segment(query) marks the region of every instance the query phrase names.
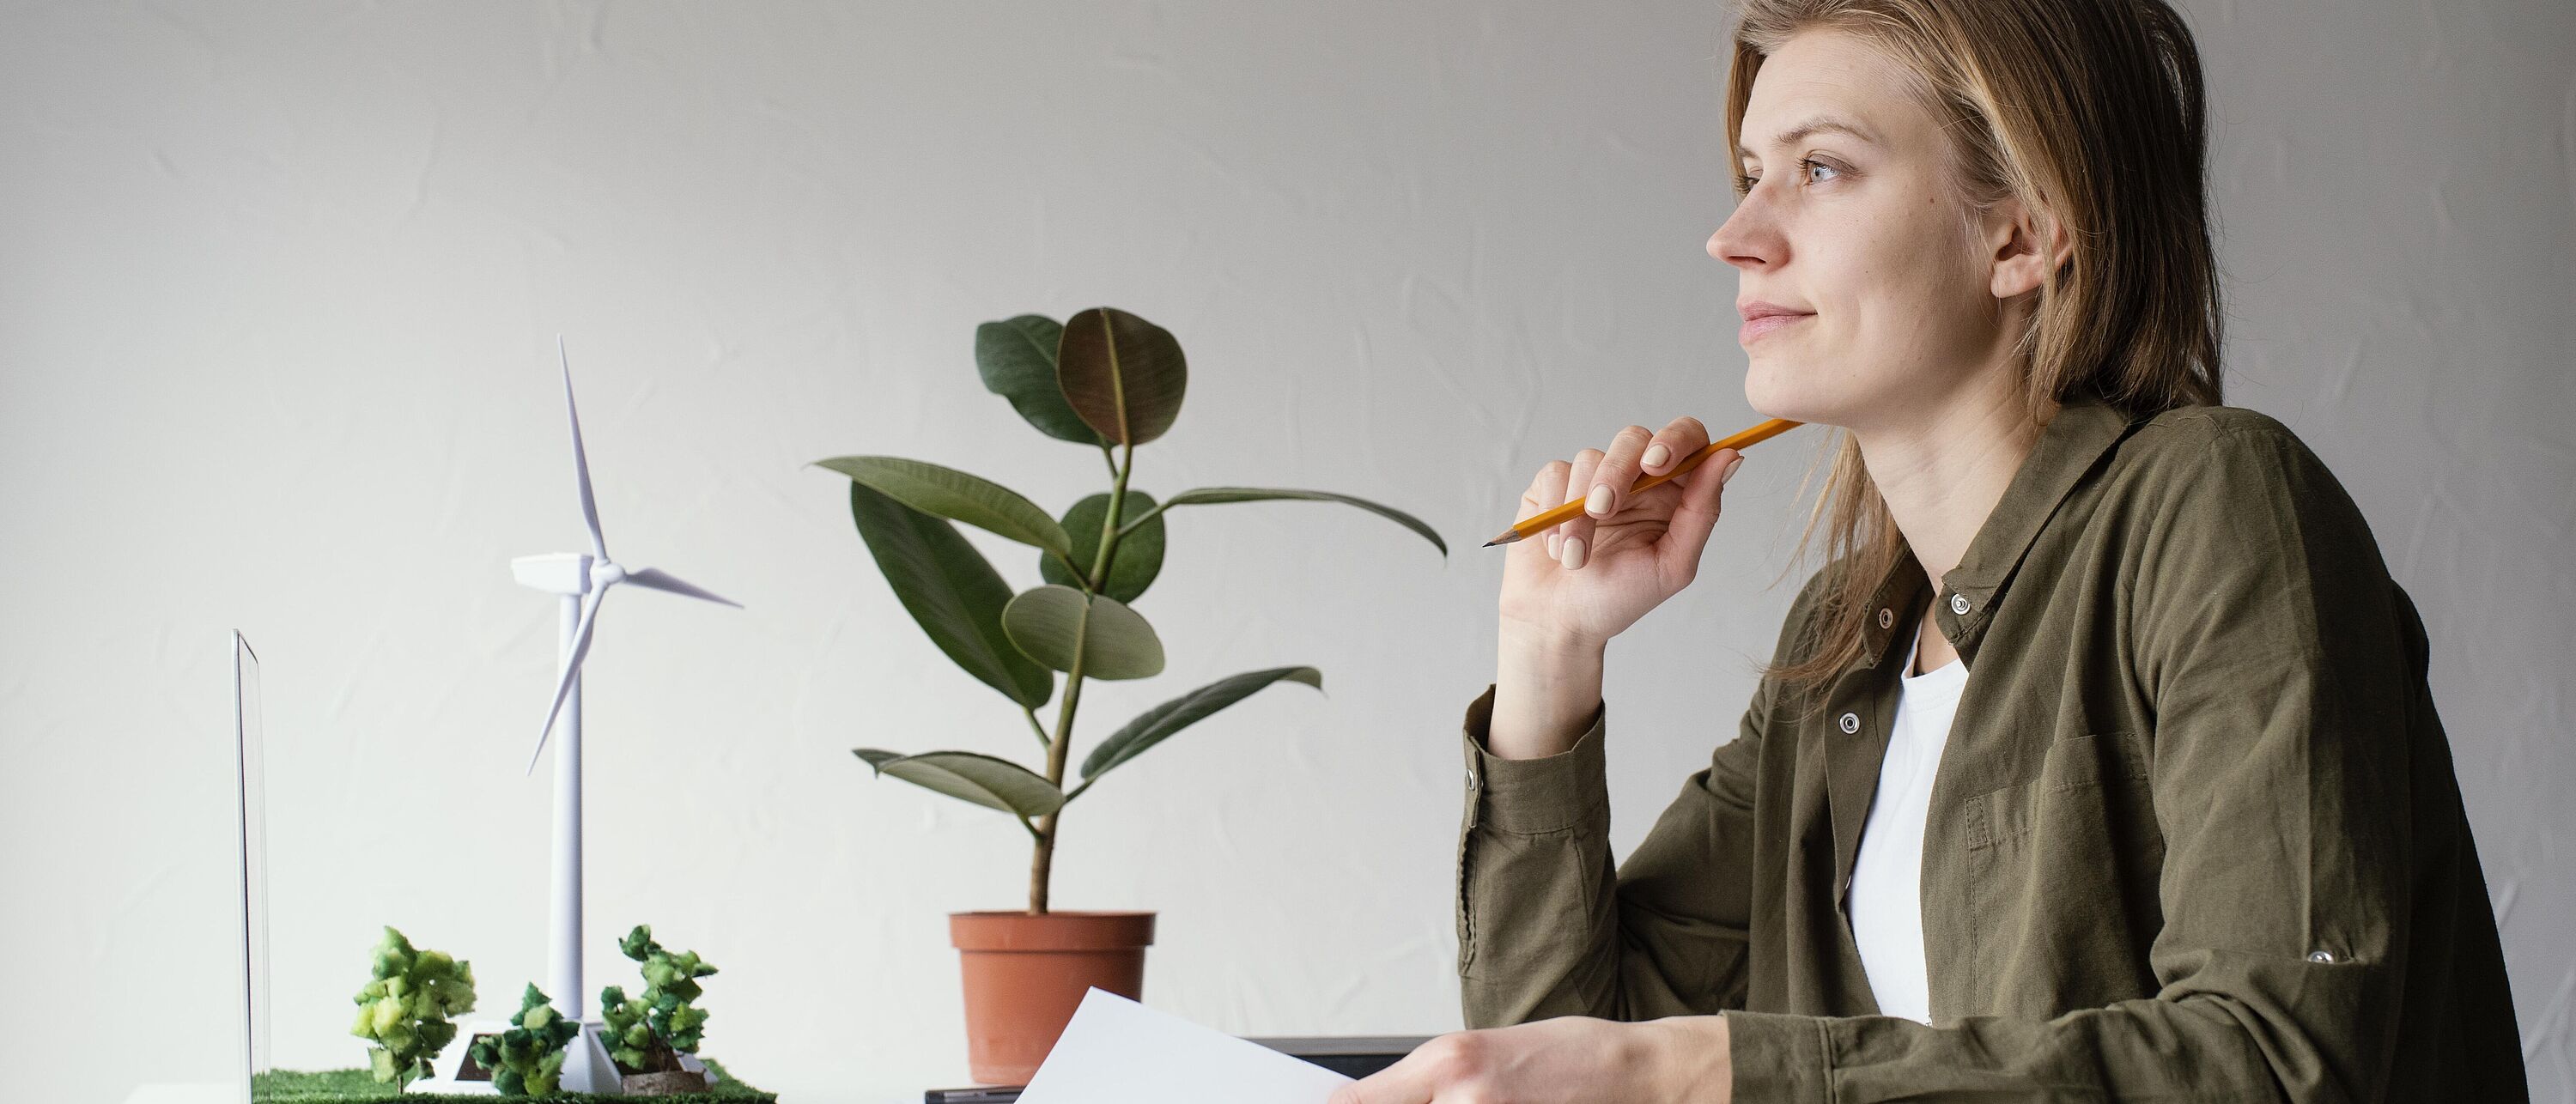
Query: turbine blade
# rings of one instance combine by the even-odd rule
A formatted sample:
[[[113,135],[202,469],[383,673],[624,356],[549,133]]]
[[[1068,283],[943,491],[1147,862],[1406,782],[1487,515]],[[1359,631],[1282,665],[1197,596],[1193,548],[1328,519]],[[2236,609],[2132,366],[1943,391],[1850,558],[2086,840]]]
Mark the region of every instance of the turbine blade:
[[[558,334],[559,361],[561,361],[576,473],[578,497],[595,559],[609,559],[599,520],[574,398],[568,363],[562,337]]]
[[[722,604],[736,608],[742,608],[740,604],[688,583],[657,569],[648,568],[628,573],[623,581],[648,588]]]
[[[559,675],[559,681],[543,727],[528,764],[527,773],[532,774],[576,678],[580,672],[591,642],[597,615],[608,588],[603,586],[589,592],[585,597],[581,615],[577,625],[571,650]]]

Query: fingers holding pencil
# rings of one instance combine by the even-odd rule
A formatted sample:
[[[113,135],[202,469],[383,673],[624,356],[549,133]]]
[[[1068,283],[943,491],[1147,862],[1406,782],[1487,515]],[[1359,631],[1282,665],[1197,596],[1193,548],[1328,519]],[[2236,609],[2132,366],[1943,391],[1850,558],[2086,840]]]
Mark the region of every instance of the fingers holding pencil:
[[[1549,508],[1580,505],[1575,515],[1548,530],[1544,538],[1549,557],[1569,569],[1577,569],[1601,550],[1601,524],[1629,509],[1640,495],[1655,493],[1652,487],[1638,487],[1641,478],[1668,474],[1708,444],[1707,429],[1696,417],[1676,417],[1662,432],[1653,432],[1640,425],[1627,426],[1615,435],[1607,450],[1583,449],[1568,464],[1550,466],[1540,477],[1551,482],[1561,469],[1564,483],[1547,488],[1548,498],[1541,499]]]
[[[1659,462],[1669,467],[1670,457],[1687,455],[1706,442],[1706,430],[1696,419],[1686,417],[1675,419],[1660,435],[1635,424],[1618,431],[1606,451],[1588,449],[1578,454],[1571,468],[1568,490],[1569,502],[1578,498],[1585,504],[1581,515],[1557,527],[1563,538],[1555,543],[1562,566],[1576,570],[1601,549],[1601,525],[1630,507],[1638,495],[1652,490],[1635,488],[1643,474],[1643,457],[1660,446]]]
[[[1517,526],[1508,547],[1499,610],[1506,624],[1554,641],[1607,641],[1690,582],[1715,520],[1726,469],[1737,455],[1731,450],[1708,447],[1705,428],[1695,419],[1681,418],[1657,434],[1635,425],[1619,431],[1606,449],[1591,448],[1543,465],[1521,498],[1523,519],[1549,519],[1545,526]]]
[[[1587,498],[1587,513],[1599,519],[1612,516],[1629,503],[1636,484],[1645,476],[1665,474],[1683,459],[1709,443],[1708,430],[1699,419],[1686,416],[1674,419],[1661,433],[1649,433],[1644,427],[1632,425],[1621,431],[1614,439],[1593,479]]]
[[[1678,418],[1659,434],[1628,426],[1606,449],[1585,449],[1572,459],[1546,462],[1521,497],[1521,519],[1488,545],[1507,546],[1498,609],[1505,627],[1523,641],[1546,641],[1549,647],[1603,644],[1692,582],[1719,515],[1723,487],[1740,462],[1741,450],[1798,424],[1775,420],[1712,443],[1697,419]],[[1597,486],[1610,488],[1602,513],[1588,511]]]
[[[1647,465],[1641,452],[1635,470],[1646,474],[1632,482],[1614,480],[1611,474],[1593,470],[1603,466],[1601,459],[1592,462],[1572,480],[1573,488],[1582,488],[1582,496],[1525,516],[1485,546],[1507,545],[1541,535],[1587,517],[1597,519],[1618,513],[1627,502],[1691,471],[1720,452],[1737,452],[1803,424],[1795,421],[1773,419],[1672,459],[1672,451],[1656,454],[1654,465]],[[1693,419],[1676,419],[1676,428],[1684,421],[1690,421],[1691,439],[1705,440],[1705,430]],[[1594,496],[1604,498],[1607,507],[1599,512],[1588,509]],[[1652,453],[1658,445],[1670,449],[1662,440],[1649,442],[1644,453]],[[1632,427],[1622,434],[1632,440],[1643,427]]]

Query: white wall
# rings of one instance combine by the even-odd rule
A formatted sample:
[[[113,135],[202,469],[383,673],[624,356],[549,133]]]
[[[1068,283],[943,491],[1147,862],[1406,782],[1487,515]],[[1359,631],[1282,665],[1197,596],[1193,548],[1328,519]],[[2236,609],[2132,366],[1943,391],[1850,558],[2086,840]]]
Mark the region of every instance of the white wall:
[[[1026,841],[1012,822],[866,776],[853,745],[1028,752],[1024,721],[930,647],[872,568],[822,456],[872,451],[957,463],[1060,507],[1103,482],[1089,453],[1033,434],[978,384],[968,351],[977,321],[1114,303],[1174,329],[1195,369],[1179,428],[1138,457],[1141,488],[1243,483],[1341,489],[1417,511],[1453,541],[1451,558],[1356,510],[1289,504],[1202,508],[1174,517],[1170,564],[1142,606],[1172,647],[1169,675],[1085,692],[1090,734],[1214,676],[1288,662],[1322,666],[1330,695],[1274,688],[1121,771],[1068,818],[1059,906],[1161,909],[1149,1001],[1236,1033],[1431,1032],[1456,1026],[1449,903],[1461,706],[1490,678],[1497,555],[1481,551],[1531,470],[1634,421],[1748,422],[1728,313],[1734,274],[1699,251],[1728,205],[1720,143],[1721,12],[1707,0],[1238,4],[148,4],[0,2],[0,918],[15,1099],[116,1102],[136,1083],[217,1076],[228,1056],[226,629],[244,629],[267,658],[279,1058],[292,1067],[356,1063],[344,1021],[379,923],[472,958],[492,1009],[542,971],[547,783],[518,775],[552,674],[554,607],[509,580],[510,556],[578,546],[549,345],[568,335],[613,550],[743,600],[742,613],[631,592],[607,612],[590,679],[593,985],[623,973],[612,940],[637,919],[717,962],[709,1052],[796,1101],[889,1100],[964,1076],[955,969],[942,915],[1021,901]],[[2576,236],[2576,16],[2562,1],[2197,3],[2190,6],[2212,74],[2234,399],[2291,423],[2342,475],[2431,622],[2437,688],[2505,934],[2538,1097],[2571,1099],[2576,764],[2566,690],[2576,649],[2576,397],[2568,352]],[[1733,721],[1778,621],[1802,449],[1757,449],[1699,584],[1614,648],[1616,837],[1624,850]],[[1036,582],[1028,554],[979,537],[1017,584]]]

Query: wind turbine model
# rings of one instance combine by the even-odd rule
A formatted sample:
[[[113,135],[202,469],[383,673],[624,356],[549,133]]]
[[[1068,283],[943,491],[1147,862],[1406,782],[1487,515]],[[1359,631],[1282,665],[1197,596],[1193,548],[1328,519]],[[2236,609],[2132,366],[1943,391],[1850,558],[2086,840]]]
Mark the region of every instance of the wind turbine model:
[[[616,585],[629,584],[740,608],[738,604],[653,568],[631,570],[609,559],[600,525],[561,337],[557,346],[562,367],[577,494],[591,552],[525,556],[512,560],[513,575],[520,584],[561,596],[559,680],[527,769],[532,774],[550,735],[555,735],[556,758],[548,995],[560,1016],[583,1027],[582,1035],[571,1043],[560,1083],[561,1092],[619,1092],[617,1075],[600,1040],[605,1025],[587,1017],[583,969],[582,760],[581,668],[590,646],[604,595]],[[437,1085],[424,1080],[415,1087],[440,1091],[474,1091],[475,1086],[452,1084],[453,1075],[443,1068]],[[462,1053],[470,1035],[454,1048]]]

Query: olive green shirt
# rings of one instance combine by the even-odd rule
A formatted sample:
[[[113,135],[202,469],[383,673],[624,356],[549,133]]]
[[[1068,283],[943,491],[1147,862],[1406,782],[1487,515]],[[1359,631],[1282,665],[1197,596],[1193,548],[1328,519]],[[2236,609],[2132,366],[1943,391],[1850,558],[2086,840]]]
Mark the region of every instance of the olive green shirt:
[[[1492,688],[1466,711],[1467,793],[1459,852],[1459,971],[1468,1026],[1496,1026],[1567,1014],[1628,1020],[1726,1012],[1736,1100],[1749,1104],[1907,1100],[2524,1101],[2527,1091],[2499,941],[2444,734],[2429,696],[2425,630],[2349,497],[2314,455],[2277,421],[2247,410],[2200,405],[2140,418],[2078,395],[2053,418],[1963,557],[1935,591],[1909,550],[1870,602],[1866,657],[1831,682],[1811,709],[1765,678],[1739,725],[1613,873],[1604,767],[1606,703],[1569,752],[1505,761],[1484,751]],[[1921,856],[1921,898],[1932,1024],[1878,1015],[1845,911],[1852,869],[1894,713],[1905,638],[1926,608],[1970,670],[1936,774]],[[1833,566],[1811,578],[1786,618],[1774,661],[1801,658]]]

